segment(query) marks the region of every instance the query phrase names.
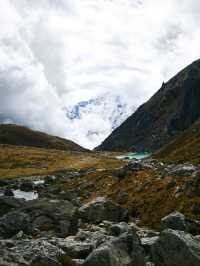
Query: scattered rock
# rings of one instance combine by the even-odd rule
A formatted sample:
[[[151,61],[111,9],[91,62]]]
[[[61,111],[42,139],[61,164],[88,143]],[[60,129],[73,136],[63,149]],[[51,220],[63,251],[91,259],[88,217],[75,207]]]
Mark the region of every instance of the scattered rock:
[[[127,221],[128,217],[128,211],[117,204],[111,201],[104,198],[96,198],[95,200],[79,208],[79,214],[82,219],[87,222],[95,223],[99,223],[105,220],[111,221],[114,222]]]
[[[131,231],[132,228],[126,223],[124,222],[122,222],[118,224],[113,224],[110,228],[110,234],[114,236],[119,236],[124,233],[127,232]]]
[[[71,265],[69,264],[61,264],[65,257],[65,253],[57,247],[43,240],[25,240],[21,241],[7,240],[0,240],[0,265],[7,266],[20,266],[24,265],[37,266],[54,266]]]
[[[108,266],[128,266],[132,265],[139,266],[144,266],[145,264],[145,258],[144,251],[142,247],[139,239],[137,235],[131,232],[124,234],[112,241],[103,244],[92,252],[87,258],[83,264],[83,266],[103,266],[101,265]]]
[[[194,238],[193,236],[182,231],[176,231],[169,229],[162,232],[159,239],[153,244],[152,249],[152,255],[155,266],[159,266],[163,265],[168,266],[176,265],[193,266],[200,265],[200,241]]]
[[[71,236],[64,239],[59,239],[51,240],[51,243],[57,246],[61,249],[69,256],[74,259],[84,259],[91,253],[94,248],[93,243],[88,241],[84,241],[78,240],[73,236]]]
[[[77,208],[68,201],[60,200],[38,199],[37,200],[29,201],[23,209],[22,207],[22,211],[28,214],[31,218],[31,222],[33,226],[41,231],[46,231],[53,232],[57,235],[61,237],[66,237],[67,235],[76,233],[78,220],[77,213]]]
[[[154,237],[145,237],[141,239],[141,242],[144,249],[146,253],[146,256],[149,256],[149,259],[152,259],[151,255],[150,257],[151,253],[151,249],[154,244],[158,239],[160,237],[156,236],[152,236]]]
[[[161,219],[161,229],[162,231],[169,228],[170,229],[184,231],[189,233],[198,234],[200,233],[200,223],[190,219],[188,219],[182,214],[178,212],[174,212]]]
[[[29,192],[33,191],[34,187],[34,184],[31,182],[23,182],[20,186],[20,190],[25,192]]]
[[[80,230],[76,236],[76,238],[75,236],[76,241],[81,241],[90,244],[93,248],[93,249],[98,247],[99,246],[103,243],[109,240],[113,239],[113,237],[108,235],[106,231],[107,230],[105,230],[101,228],[96,226],[91,226],[93,227],[88,228],[88,230]]]
[[[0,187],[3,187],[9,185],[9,181],[2,178],[0,181]]]
[[[11,189],[7,188],[4,192],[4,196],[13,197],[14,195],[13,191]]]
[[[139,171],[145,168],[143,164],[142,163],[142,162],[135,160],[130,161],[126,166],[125,164],[124,168],[125,170],[132,171],[132,172],[135,171]]]
[[[17,199],[13,197],[2,196],[1,198],[0,196],[0,216],[1,216],[9,212],[10,211],[21,208],[21,207],[25,206],[25,200],[23,199]]]
[[[196,167],[194,165],[190,164],[179,164],[177,165],[172,165],[165,169],[165,175],[174,176],[189,176],[193,174],[196,169]]]
[[[12,237],[21,231],[22,231],[25,233],[30,233],[31,229],[30,219],[28,215],[24,213],[17,211],[13,211],[15,212],[11,212],[5,215],[1,218],[0,219],[0,237],[3,238],[7,239]]]

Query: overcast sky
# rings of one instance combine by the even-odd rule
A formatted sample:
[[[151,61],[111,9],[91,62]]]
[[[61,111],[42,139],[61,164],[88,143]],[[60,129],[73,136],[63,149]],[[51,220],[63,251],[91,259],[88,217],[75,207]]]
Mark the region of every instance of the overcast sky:
[[[1,0],[0,17],[0,115],[5,120],[27,125],[34,128],[74,140],[83,146],[92,147],[99,143],[88,139],[87,132],[94,127],[98,131],[104,127],[108,128],[98,139],[99,142],[109,133],[109,121],[102,122],[101,114],[88,116],[77,123],[67,120],[65,113],[65,107],[73,105],[80,101],[89,99],[108,94],[122,97],[129,107],[137,106],[145,101],[157,90],[161,87],[162,82],[167,80],[188,64],[199,58],[200,46],[200,5],[199,0],[94,0]],[[115,103],[111,100],[111,110]]]

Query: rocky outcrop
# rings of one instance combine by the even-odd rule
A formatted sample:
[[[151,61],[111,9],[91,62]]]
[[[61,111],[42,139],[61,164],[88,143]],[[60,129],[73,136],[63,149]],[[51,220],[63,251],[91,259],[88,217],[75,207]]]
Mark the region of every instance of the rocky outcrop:
[[[103,266],[101,265],[108,266],[124,266],[128,265],[143,266],[145,265],[145,258],[144,251],[142,247],[139,239],[137,235],[132,232],[128,232],[130,233],[126,233],[122,234],[119,238],[113,240],[113,241],[105,243],[93,251],[84,262],[83,266]]]
[[[79,215],[82,219],[83,221],[91,223],[99,223],[105,220],[111,221],[114,222],[126,221],[128,217],[128,213],[127,210],[123,208],[119,205],[111,201],[104,198],[98,198],[93,201],[83,206],[79,209]]]
[[[200,241],[191,235],[186,233],[182,231],[176,231],[171,229],[167,229],[161,233],[160,238],[153,244],[152,249],[152,253],[153,259],[155,266],[159,266],[163,265],[168,266],[177,266],[182,265],[187,266],[200,265]]]
[[[7,266],[20,266],[24,265],[37,266],[54,266],[71,265],[69,264],[65,264],[61,262],[65,260],[65,253],[60,249],[44,240],[24,240],[20,241],[8,240],[0,240],[0,265]]]
[[[193,174],[195,172],[196,168],[193,164],[187,163],[183,163],[185,164],[172,164],[167,167],[164,172],[164,175],[179,177],[189,176]]]
[[[182,214],[178,212],[174,212],[165,217],[161,220],[161,230],[170,229],[184,231],[189,233],[198,234],[200,233],[200,223],[193,220],[187,218]]]
[[[11,197],[15,195],[14,194],[12,190],[8,188],[6,190],[5,188],[4,195],[5,196]]]
[[[17,234],[18,232],[22,231],[25,233],[31,233],[31,228],[32,228],[30,220],[30,218],[27,214],[17,211],[13,211],[15,212],[10,212],[2,217],[1,219],[0,217],[0,237],[5,239],[10,238]]]
[[[23,191],[28,192],[33,191],[34,187],[34,184],[31,182],[22,182],[22,184],[20,186],[20,190]]]
[[[12,197],[5,196],[1,196],[3,197],[0,197],[0,216],[1,216],[9,212],[10,211],[21,208],[24,206],[25,206],[25,200],[21,199],[17,199]]]
[[[77,229],[78,218],[77,213],[77,208],[73,206],[70,202],[62,200],[40,199],[38,199],[33,201],[27,202],[26,206],[20,210],[29,215],[31,223],[33,228],[39,230],[39,231],[52,232],[57,235],[63,237],[67,236],[67,235],[76,233]]]
[[[181,132],[189,127],[200,118],[200,93],[199,89],[200,81],[200,59],[191,64],[162,86],[158,92],[148,101],[137,109],[135,113],[126,120],[123,124],[113,131],[111,135],[97,148],[97,150],[118,151],[130,150],[137,151],[151,150],[153,151],[157,150],[168,143]]]

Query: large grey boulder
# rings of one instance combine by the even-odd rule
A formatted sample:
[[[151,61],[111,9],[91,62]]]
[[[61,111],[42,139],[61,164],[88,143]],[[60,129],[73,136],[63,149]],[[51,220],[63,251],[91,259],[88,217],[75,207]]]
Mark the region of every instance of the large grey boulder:
[[[127,221],[128,217],[128,211],[110,200],[103,198],[96,198],[95,200],[79,208],[79,215],[83,220],[84,221],[91,223],[99,223],[105,220],[115,222]]]
[[[165,169],[165,175],[176,176],[174,177],[179,176],[189,176],[193,174],[196,169],[197,168],[193,165],[188,163],[184,163],[186,164],[182,164],[172,165]]]
[[[0,216],[2,216],[7,213],[13,210],[15,210],[23,207],[24,205],[25,207],[25,200],[23,199],[17,199],[13,197],[3,196],[1,197],[0,198]]]
[[[61,239],[54,238],[50,240],[50,244],[51,242],[54,246],[55,245],[61,249],[69,256],[74,259],[86,259],[86,258],[93,250],[94,249],[93,242],[87,241],[82,241],[73,236],[70,236],[64,239],[59,238]]]
[[[31,232],[31,228],[30,219],[28,215],[24,213],[18,211],[14,211],[5,215],[1,218],[0,219],[0,237],[3,238],[7,238],[5,239],[12,237],[18,233],[18,232],[22,231],[27,234]]]
[[[91,225],[87,225],[90,227],[88,229],[86,224],[85,226],[83,226],[87,228],[82,229],[81,228],[77,234],[73,236],[69,236],[65,238],[60,238],[52,237],[48,240],[51,244],[55,245],[61,249],[69,256],[74,259],[78,259],[81,260],[86,259],[87,256],[95,249],[101,245],[101,244],[111,240],[115,238],[106,234],[108,233],[102,228],[98,226]]]
[[[7,188],[6,188],[4,192],[4,196],[13,197],[14,195],[13,191],[11,189]]]
[[[44,240],[25,240],[21,241],[7,240],[0,240],[0,265],[7,266],[20,266],[24,265],[37,266],[63,266],[62,262],[65,257],[65,253],[57,247],[51,244]]]
[[[148,168],[152,168],[146,165],[141,161],[139,161],[135,159],[135,161],[133,158],[133,160],[128,163],[128,164],[124,166],[124,170],[125,169],[128,171],[136,172],[137,171],[143,170]]]
[[[27,181],[23,182],[22,182],[20,186],[20,190],[22,191],[29,192],[33,191],[34,187],[34,183],[30,181],[29,182]]]
[[[161,230],[170,229],[183,231],[194,234],[199,234],[200,232],[200,223],[198,222],[187,218],[182,214],[178,212],[174,212],[161,219]]]
[[[130,265],[139,266],[144,266],[145,264],[145,258],[144,251],[141,245],[141,243],[138,237],[135,233],[131,232],[127,233],[124,233],[119,237],[111,241],[104,243],[92,252],[87,258],[83,264],[83,266],[119,266],[132,266]]]
[[[119,222],[121,223],[113,224],[111,225],[109,229],[109,233],[114,236],[119,236],[124,233],[126,232],[130,232],[128,231],[132,230],[131,226],[125,222]]]
[[[33,229],[37,229],[41,231],[48,231],[53,233],[60,237],[65,237],[69,235],[77,232],[77,222],[78,224],[77,208],[68,201],[64,200],[52,200],[41,198],[43,199],[39,199],[27,202],[26,206],[20,210],[25,213],[26,213],[30,216],[31,222]]]
[[[188,266],[195,266],[200,265],[200,241],[189,234],[182,231],[177,231],[169,229],[162,232],[159,239],[153,244],[152,249],[152,255],[155,266],[177,266],[181,265]]]

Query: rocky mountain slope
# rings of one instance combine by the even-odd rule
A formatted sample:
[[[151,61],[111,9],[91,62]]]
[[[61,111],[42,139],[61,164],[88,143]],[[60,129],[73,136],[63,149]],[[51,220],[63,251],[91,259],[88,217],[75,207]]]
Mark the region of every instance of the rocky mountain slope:
[[[198,121],[192,125],[189,129],[187,129],[178,135],[175,139],[155,153],[154,157],[158,159],[164,160],[179,161],[186,161],[191,162],[195,164],[199,164],[200,162],[200,121]]]
[[[194,62],[179,73],[164,85],[164,82],[161,88],[149,101],[144,104],[120,126],[96,149],[99,150],[110,150],[114,151],[131,150],[141,151],[148,150],[155,151],[171,141],[174,137],[184,130],[188,128],[196,121],[200,118],[200,60]]]
[[[6,144],[18,146],[27,146],[44,148],[49,149],[53,149],[71,151],[86,151],[86,150],[77,144],[71,141],[58,137],[49,135],[38,131],[34,131],[26,127],[21,126],[13,124],[0,124],[0,144]]]

